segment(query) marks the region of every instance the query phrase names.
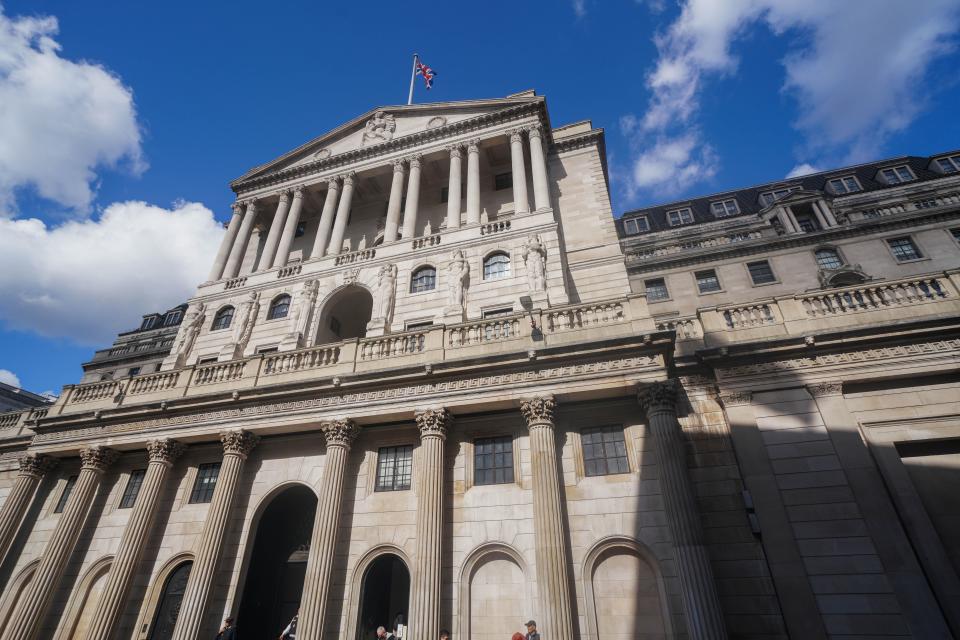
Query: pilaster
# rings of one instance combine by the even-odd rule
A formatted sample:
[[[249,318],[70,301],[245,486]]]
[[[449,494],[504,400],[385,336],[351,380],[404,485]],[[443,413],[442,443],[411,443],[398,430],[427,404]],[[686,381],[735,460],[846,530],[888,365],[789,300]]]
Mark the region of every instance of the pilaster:
[[[12,489],[0,510],[0,564],[4,561],[18,530],[35,491],[43,476],[57,466],[57,460],[48,456],[37,454],[27,454],[19,458],[20,469]]]

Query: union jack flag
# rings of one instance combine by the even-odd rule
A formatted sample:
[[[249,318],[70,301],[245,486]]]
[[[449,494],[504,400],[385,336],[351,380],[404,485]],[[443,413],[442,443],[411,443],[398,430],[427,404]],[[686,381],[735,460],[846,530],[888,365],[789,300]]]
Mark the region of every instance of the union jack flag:
[[[418,59],[416,65],[416,75],[421,75],[424,79],[425,85],[428,90],[432,88],[433,80],[436,74],[437,73],[428,66],[424,64]]]

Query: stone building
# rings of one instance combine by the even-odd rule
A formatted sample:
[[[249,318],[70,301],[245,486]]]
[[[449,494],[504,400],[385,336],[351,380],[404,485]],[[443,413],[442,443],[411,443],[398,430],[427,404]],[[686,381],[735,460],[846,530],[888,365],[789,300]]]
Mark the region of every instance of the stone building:
[[[4,412],[19,409],[25,409],[33,407],[42,407],[50,404],[51,400],[43,396],[12,385],[0,382],[0,412]]]
[[[157,372],[67,386],[47,414],[0,414],[0,640],[48,638],[183,640],[212,637],[224,616],[235,616],[244,637],[276,637],[299,605],[299,639],[370,638],[378,625],[400,629],[407,638],[506,638],[534,617],[545,638],[947,637],[957,632],[956,499],[942,489],[956,474],[956,403],[958,249],[950,225],[959,208],[958,179],[935,159],[906,159],[854,170],[612,217],[603,133],[586,122],[553,127],[543,98],[527,92],[500,99],[374,109],[234,181],[237,205],[210,274],[190,300],[171,351]],[[851,173],[859,190],[840,194],[829,185]],[[901,181],[882,182],[888,167]]]

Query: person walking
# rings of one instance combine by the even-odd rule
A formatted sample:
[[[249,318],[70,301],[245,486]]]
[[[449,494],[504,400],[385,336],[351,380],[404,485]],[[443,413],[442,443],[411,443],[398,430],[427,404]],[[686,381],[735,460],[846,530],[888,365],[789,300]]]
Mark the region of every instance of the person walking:
[[[391,632],[387,631],[386,627],[380,626],[377,630],[377,636],[378,640],[395,640],[396,636]]]
[[[511,639],[512,640],[525,640],[524,638],[524,634],[520,633],[521,632],[517,632],[515,633],[514,633]]]
[[[279,640],[296,640],[296,635],[299,613],[299,608],[296,613],[288,625],[281,633]]]
[[[226,617],[216,637],[216,640],[237,640],[237,635],[233,617]]]
[[[524,640],[540,640],[540,635],[537,630],[537,624],[534,620],[530,620],[526,623],[527,633]]]

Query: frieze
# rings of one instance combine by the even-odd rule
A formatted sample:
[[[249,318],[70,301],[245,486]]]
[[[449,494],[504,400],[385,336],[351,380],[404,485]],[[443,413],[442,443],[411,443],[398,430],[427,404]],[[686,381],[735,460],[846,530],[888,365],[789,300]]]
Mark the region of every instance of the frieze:
[[[808,385],[807,388],[810,394],[815,397],[822,397],[827,396],[842,395],[842,382],[823,382],[820,383]]]
[[[719,398],[724,407],[748,405],[752,403],[752,392],[748,391],[742,392],[734,392],[721,394]]]

